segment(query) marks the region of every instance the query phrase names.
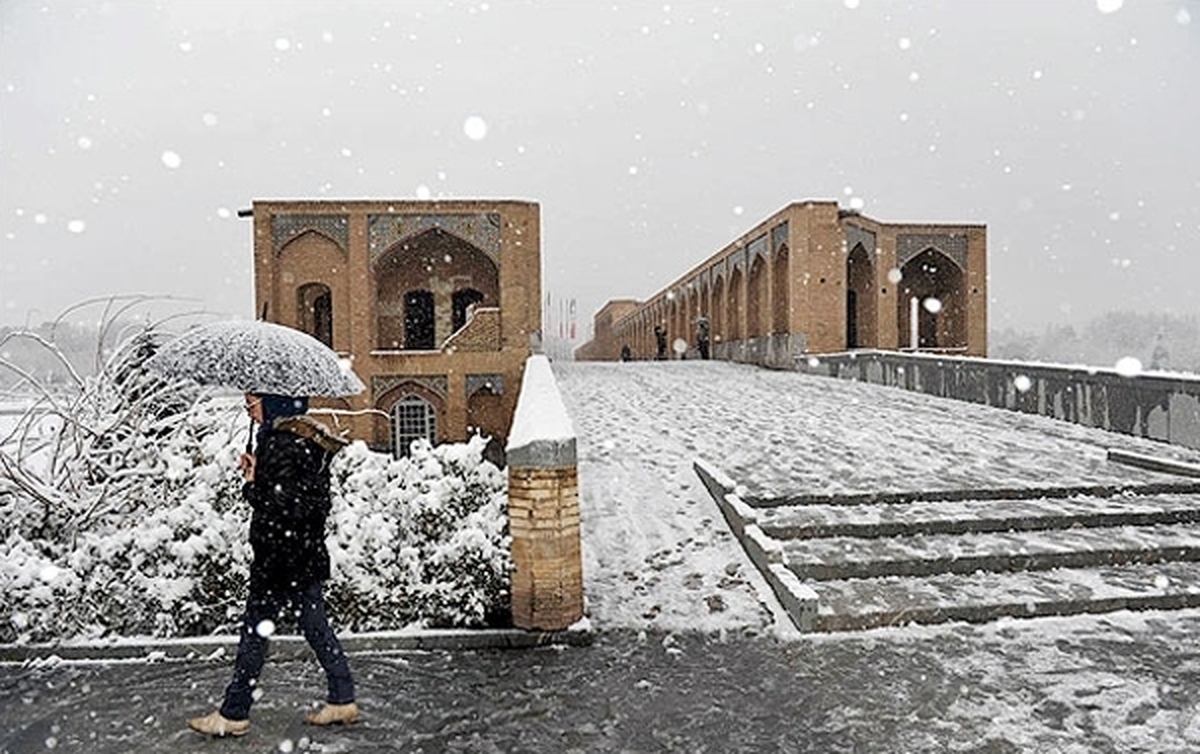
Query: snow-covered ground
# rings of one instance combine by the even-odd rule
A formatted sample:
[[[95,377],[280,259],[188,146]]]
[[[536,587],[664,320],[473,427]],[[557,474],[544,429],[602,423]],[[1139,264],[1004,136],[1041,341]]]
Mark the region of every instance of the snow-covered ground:
[[[284,751],[414,750],[643,751],[1200,752],[1200,611],[1188,610],[905,627],[822,635],[798,634],[778,607],[691,468],[696,457],[718,465],[754,494],[1152,481],[1162,477],[1105,461],[1107,447],[1196,461],[1194,452],[1045,419],[862,384],[720,363],[673,363],[555,364],[559,387],[578,434],[585,578],[589,619],[600,632],[594,647],[521,652],[429,653],[354,657],[367,725],[326,733],[303,730],[299,717],[321,680],[313,663],[271,663],[268,694],[256,708],[252,745]],[[0,750],[85,749],[101,751],[211,750],[211,743],[182,729],[185,714],[210,709],[227,678],[228,664],[221,663],[66,663],[1,668]]]
[[[596,628],[763,633],[783,639],[782,651],[834,657],[882,652],[891,668],[880,670],[880,680],[915,695],[927,677],[970,679],[932,702],[926,719],[913,719],[913,732],[949,741],[970,730],[973,740],[943,750],[1091,751],[1090,745],[1069,743],[1072,739],[1112,741],[1112,751],[1200,751],[1200,702],[1193,647],[1200,638],[1200,611],[1188,610],[1000,621],[990,624],[892,628],[845,634],[801,635],[792,628],[690,467],[695,457],[720,466],[753,495],[1180,481],[1106,461],[1108,447],[1196,462],[1194,451],[1043,418],[860,383],[716,362],[651,362],[626,364],[556,363],[559,385],[578,432],[585,580],[589,615]]]
[[[1030,415],[868,384],[718,362],[558,363],[554,370],[578,434],[585,582],[589,613],[597,626],[656,627],[674,630],[760,630],[771,624],[774,603],[691,467],[699,457],[721,468],[751,495],[778,496],[792,494],[1061,486],[1180,481],[1172,477],[1109,462],[1105,454],[1110,447],[1195,462],[1200,455],[1188,449]]]

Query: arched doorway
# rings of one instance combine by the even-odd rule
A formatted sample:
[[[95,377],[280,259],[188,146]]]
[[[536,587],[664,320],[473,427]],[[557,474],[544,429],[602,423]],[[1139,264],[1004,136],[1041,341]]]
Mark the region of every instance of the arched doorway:
[[[791,311],[788,263],[788,249],[786,245],[780,247],[775,259],[773,283],[773,332],[778,333],[786,333],[790,331],[790,315]]]
[[[725,311],[726,307],[724,282],[722,277],[718,275],[715,279],[713,284],[711,302],[711,335],[714,342],[719,342],[727,338]]]
[[[914,347],[913,336],[915,330],[916,340],[915,347],[919,349],[950,349],[965,348],[967,344],[966,331],[965,300],[963,293],[963,272],[953,260],[931,246],[906,262],[901,269],[901,280],[898,287],[897,308],[897,319],[899,330],[899,341],[903,347]],[[912,327],[914,309],[916,313],[916,328]]]
[[[767,303],[768,285],[765,259],[756,254],[750,268],[748,279],[748,286],[746,306],[746,330],[747,338],[756,338],[766,334],[770,325],[769,318],[769,309]]]
[[[743,336],[743,321],[744,315],[743,292],[743,273],[739,267],[733,271],[730,276],[728,293],[727,332],[727,340],[732,341],[740,341]]]
[[[862,243],[856,245],[847,259],[846,272],[847,289],[846,308],[846,349],[873,347],[877,345],[876,323],[877,317],[877,298],[874,294],[875,267]]]
[[[333,347],[332,298],[330,287],[322,283],[309,283],[300,287],[297,292],[297,321],[301,329],[331,348]]]
[[[504,450],[507,438],[503,431],[508,421],[504,398],[497,384],[489,383],[480,387],[470,394],[468,401],[467,414],[468,434],[477,433],[489,439],[483,457],[498,466],[503,467],[505,456]]]

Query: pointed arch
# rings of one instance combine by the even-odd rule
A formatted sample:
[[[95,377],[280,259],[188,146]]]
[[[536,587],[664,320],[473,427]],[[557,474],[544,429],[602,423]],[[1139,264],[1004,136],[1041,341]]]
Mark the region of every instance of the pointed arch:
[[[435,444],[441,440],[440,432],[445,419],[445,398],[427,386],[415,381],[406,380],[387,391],[377,399],[375,407],[387,415],[387,421],[378,423],[375,438],[377,445],[390,448],[396,457],[410,455],[412,440],[424,438]]]
[[[746,307],[746,338],[756,338],[765,335],[770,327],[769,316],[770,312],[767,299],[768,295],[767,263],[765,258],[756,254],[750,267],[747,284]]]
[[[715,342],[729,339],[726,329],[726,319],[725,315],[726,301],[724,279],[718,274],[714,280],[711,301],[711,325],[712,337]]]
[[[787,245],[782,245],[776,254],[773,273],[772,320],[772,329],[774,333],[786,333],[790,331],[790,319],[791,309],[789,275],[789,254]]]
[[[330,287],[323,283],[308,283],[299,287],[296,294],[297,310],[297,321],[299,329],[309,334],[327,346],[333,349],[333,310],[332,293]]]
[[[482,306],[500,306],[499,270],[489,255],[462,239],[439,228],[431,228],[395,244],[374,261],[376,326],[375,341],[379,349],[434,349],[455,331],[459,316],[465,324],[466,301]],[[409,326],[421,328],[417,334],[409,333]],[[418,310],[429,316],[413,316]],[[475,293],[455,295],[468,290]]]
[[[917,302],[918,321],[917,332],[918,338],[917,347],[923,349],[954,349],[967,347],[966,297],[964,293],[962,270],[950,257],[933,247],[928,247],[904,264],[901,270],[901,281],[898,286],[897,315],[900,343],[911,348],[911,331],[913,300]]]
[[[874,263],[863,244],[858,243],[847,257],[846,268],[846,331],[845,348],[850,349],[874,347],[878,344],[877,329],[877,297],[875,293],[875,282],[876,272]]]
[[[743,339],[743,325],[745,306],[743,298],[743,275],[740,268],[735,268],[730,275],[728,295],[727,326],[727,340],[732,341],[738,341]]]

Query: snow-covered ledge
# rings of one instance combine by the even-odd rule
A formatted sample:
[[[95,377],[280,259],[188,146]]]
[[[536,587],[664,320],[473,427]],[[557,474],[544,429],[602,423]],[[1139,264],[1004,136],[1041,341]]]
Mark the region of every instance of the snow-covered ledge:
[[[547,357],[539,354],[529,357],[526,361],[523,379],[507,444],[506,456],[509,465],[544,467],[575,466],[577,460],[575,430],[567,412]]]
[[[583,619],[583,590],[576,441],[574,430],[546,355],[528,357],[507,446],[510,532],[512,540],[512,614],[515,627],[540,630],[563,630]]]

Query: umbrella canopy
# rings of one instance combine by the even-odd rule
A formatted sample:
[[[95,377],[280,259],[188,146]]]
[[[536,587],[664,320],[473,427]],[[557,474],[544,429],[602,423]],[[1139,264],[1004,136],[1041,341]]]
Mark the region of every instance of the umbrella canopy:
[[[362,392],[366,387],[334,351],[310,335],[289,327],[262,321],[230,321],[212,323],[192,328],[166,344],[146,363],[149,368],[170,378],[194,380],[200,384],[230,387],[244,392],[293,396],[347,396]]]

